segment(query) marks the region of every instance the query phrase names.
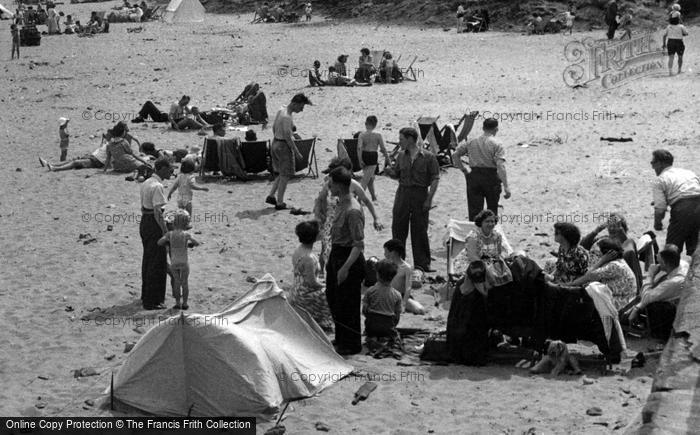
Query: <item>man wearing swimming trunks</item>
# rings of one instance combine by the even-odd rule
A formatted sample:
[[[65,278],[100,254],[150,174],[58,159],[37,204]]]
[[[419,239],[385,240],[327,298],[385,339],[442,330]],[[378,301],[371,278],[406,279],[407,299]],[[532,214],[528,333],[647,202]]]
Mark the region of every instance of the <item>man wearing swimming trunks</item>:
[[[312,105],[311,101],[302,93],[294,95],[289,105],[280,109],[277,114],[273,123],[273,133],[274,139],[270,147],[270,151],[272,163],[273,171],[276,175],[272,188],[265,202],[274,206],[278,210],[286,209],[287,207],[284,201],[284,197],[289,179],[293,177],[295,173],[295,160],[302,157],[294,142],[294,135],[292,114],[302,112],[305,105]]]

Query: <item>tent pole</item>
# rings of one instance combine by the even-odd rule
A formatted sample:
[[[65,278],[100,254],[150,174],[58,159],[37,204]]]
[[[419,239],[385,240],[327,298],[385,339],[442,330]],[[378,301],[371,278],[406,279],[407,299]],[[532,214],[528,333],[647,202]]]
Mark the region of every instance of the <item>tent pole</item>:
[[[275,425],[276,426],[278,426],[282,419],[282,418],[288,407],[290,402],[287,402]]]

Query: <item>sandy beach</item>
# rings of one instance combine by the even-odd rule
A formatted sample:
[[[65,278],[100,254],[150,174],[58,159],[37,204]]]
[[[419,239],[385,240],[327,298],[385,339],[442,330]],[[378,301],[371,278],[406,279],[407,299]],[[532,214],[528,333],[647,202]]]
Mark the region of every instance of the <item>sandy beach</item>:
[[[502,201],[503,228],[511,244],[542,264],[556,247],[552,225],[558,220],[575,221],[585,233],[599,224],[610,211],[624,211],[634,238],[653,228],[651,150],[664,147],[674,154],[677,166],[700,172],[700,127],[696,102],[700,96],[699,28],[690,27],[683,75],[668,77],[665,70],[606,92],[596,85],[573,89],[563,83],[564,47],[570,41],[602,36],[602,32],[526,37],[508,33],[458,34],[434,28],[348,24],[316,17],[310,24],[249,24],[251,15],[206,15],[205,23],[170,26],[160,22],[112,25],[109,33],[83,39],[73,35],[43,36],[40,47],[21,47],[21,60],[10,61],[9,21],[0,21],[2,125],[0,139],[4,165],[0,175],[0,264],[0,333],[1,416],[138,415],[136,410],[109,411],[102,393],[127,356],[124,347],[174,311],[146,312],[140,306],[142,244],[139,237],[139,184],[100,170],[48,172],[37,159],[59,160],[58,117],[71,117],[69,158],[92,152],[115,121],[133,119],[143,102],[151,99],[164,110],[183,93],[192,96],[192,104],[206,109],[232,101],[249,81],[257,81],[266,93],[270,117],[297,92],[304,92],[315,103],[294,118],[301,137],[318,136],[316,150],[320,170],[334,157],[337,139],[361,130],[366,116],[375,114],[385,140],[398,141],[398,130],[422,115],[440,116],[439,124],[456,121],[469,109],[501,116],[499,136],[505,145],[512,198]],[[324,422],[335,433],[527,433],[618,433],[638,415],[649,392],[655,357],[643,368],[629,369],[635,352],[657,351],[658,342],[629,340],[629,356],[608,375],[584,366],[586,382],[579,376],[533,376],[509,363],[480,367],[425,365],[413,353],[398,361],[359,355],[348,358],[361,376],[348,377],[313,398],[291,404],[283,422],[289,433],[313,433],[316,421]],[[270,273],[283,285],[292,281],[291,255],[298,244],[293,227],[306,218],[264,205],[270,182],[261,179],[247,182],[211,181],[208,192],[195,192],[193,220],[195,235],[202,245],[190,251],[190,311],[198,313],[214,313],[250,288],[250,279]],[[344,52],[354,62],[361,48],[386,49],[401,57],[401,65],[416,55],[417,82],[361,88],[308,88],[304,71],[318,58],[325,68]],[[445,277],[445,253],[442,243],[448,219],[466,219],[465,180],[455,168],[443,173],[430,217],[430,237],[435,269]],[[366,256],[382,256],[382,244],[390,238],[391,208],[397,182],[378,176],[378,211],[387,229],[366,229]],[[130,124],[132,134],[165,150],[202,145],[201,135],[171,131],[164,124]],[[416,292],[418,300],[431,309],[424,317],[404,313],[399,326],[444,330],[448,312],[435,307],[432,289],[426,284]],[[322,179],[298,178],[291,183],[287,195],[289,205],[311,211]],[[60,10],[86,22],[91,10],[109,9],[120,2],[61,5]],[[369,377],[380,385],[365,403],[350,405],[353,393]],[[99,375],[74,378],[73,370],[93,367]],[[600,137],[630,137],[633,142],[601,142]],[[259,139],[271,139],[271,130],[255,127]],[[587,354],[598,350],[586,343],[573,347]],[[587,408],[600,406],[603,416],[586,416]],[[142,32],[128,33],[126,29],[140,26]],[[272,425],[258,424],[259,434]]]

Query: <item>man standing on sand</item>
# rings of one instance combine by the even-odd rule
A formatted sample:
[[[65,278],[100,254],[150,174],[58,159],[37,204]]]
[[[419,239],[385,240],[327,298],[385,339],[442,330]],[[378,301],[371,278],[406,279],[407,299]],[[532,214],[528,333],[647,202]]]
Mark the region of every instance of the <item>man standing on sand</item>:
[[[501,191],[501,183],[505,192],[504,199],[510,198],[511,194],[509,187],[505,165],[505,155],[502,144],[494,138],[498,131],[498,121],[493,118],[487,118],[482,125],[484,133],[481,137],[473,139],[458,147],[453,154],[453,165],[465,174],[467,185],[467,199],[469,220],[473,221],[484,208],[484,201],[486,201],[486,207],[498,216],[498,207]],[[464,128],[460,134],[459,140],[466,139],[470,131],[478,112],[471,112],[467,117]],[[461,159],[466,154],[470,160],[467,168]]]
[[[399,145],[401,149],[397,156],[395,165],[384,170],[390,177],[399,180],[399,185],[394,199],[392,222],[392,238],[400,240],[405,245],[410,230],[414,266],[424,272],[435,272],[431,267],[431,260],[428,234],[429,212],[432,206],[432,201],[438,185],[440,176],[438,163],[435,155],[417,144],[418,132],[413,128],[408,127],[400,129],[399,136]]]
[[[364,243],[364,216],[361,206],[350,191],[352,180],[352,173],[343,166],[333,169],[330,173],[330,193],[338,198],[338,202],[330,234],[332,247],[326,267],[326,296],[335,325],[335,341],[336,351],[342,355],[356,354],[362,351],[360,306],[361,300],[361,285],[365,276]]]
[[[289,105],[280,109],[277,114],[273,123],[273,141],[270,147],[270,151],[273,170],[277,175],[273,183],[271,191],[265,200],[266,203],[274,205],[276,210],[282,210],[287,208],[284,198],[288,182],[295,175],[295,160],[302,157],[294,142],[294,130],[292,114],[302,112],[305,105],[312,105],[311,101],[302,93],[294,95]]]
[[[163,216],[162,207],[167,203],[162,181],[171,177],[173,170],[167,158],[160,158],[155,161],[155,173],[142,184],[140,189],[141,207],[142,215],[140,225],[140,235],[143,246],[142,273],[142,291],[141,298],[144,309],[149,310],[165,309],[164,305],[167,276],[167,252],[165,246],[159,246],[157,242],[168,231]]]
[[[616,0],[611,0],[607,6],[605,18],[605,22],[608,26],[607,39],[609,40],[613,40],[618,26],[617,18],[618,12],[618,8]]]
[[[653,151],[651,165],[657,176],[653,186],[654,230],[661,231],[667,207],[671,208],[669,224],[666,237],[666,245],[674,244],[681,252],[685,243],[687,255],[692,255],[698,242],[698,233],[700,229],[700,177],[691,171],[684,169],[673,167],[674,157],[669,151],[662,149]]]

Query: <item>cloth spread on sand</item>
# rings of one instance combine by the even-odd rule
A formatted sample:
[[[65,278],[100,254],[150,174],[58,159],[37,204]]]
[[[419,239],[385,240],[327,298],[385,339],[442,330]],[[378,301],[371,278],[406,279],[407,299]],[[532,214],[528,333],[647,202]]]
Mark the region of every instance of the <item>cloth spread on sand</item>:
[[[612,293],[608,286],[597,282],[593,282],[586,287],[586,293],[590,296],[601,319],[605,333],[606,340],[610,343],[611,336],[614,329],[619,339],[623,352],[626,348],[626,344],[620,323],[618,319],[618,312],[613,302],[613,298]]]
[[[233,139],[217,139],[217,149],[219,164],[219,168],[223,175],[228,176],[234,176],[243,180],[247,179],[244,168],[245,166],[241,150],[240,141],[237,137]]]

